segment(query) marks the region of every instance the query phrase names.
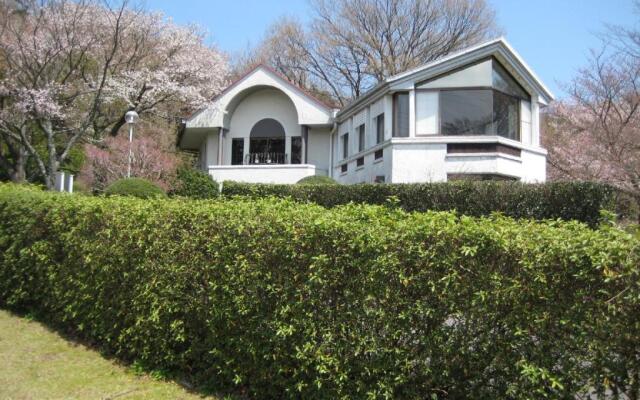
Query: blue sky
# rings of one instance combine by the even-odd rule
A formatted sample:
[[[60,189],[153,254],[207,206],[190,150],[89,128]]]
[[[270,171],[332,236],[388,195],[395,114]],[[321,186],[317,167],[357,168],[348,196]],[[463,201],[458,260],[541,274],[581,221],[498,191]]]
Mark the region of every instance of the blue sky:
[[[633,11],[632,0],[487,0],[496,10],[498,22],[506,38],[551,90],[558,96],[563,96],[561,85],[573,77],[577,69],[585,64],[590,48],[599,45],[595,34],[603,31],[604,23],[632,25],[637,18]],[[259,42],[266,28],[281,15],[294,16],[304,20],[309,18],[310,11],[306,0],[146,0],[146,7],[150,10],[162,11],[179,23],[195,23],[205,28],[210,34],[210,40],[224,50],[232,53],[246,48],[249,44]]]

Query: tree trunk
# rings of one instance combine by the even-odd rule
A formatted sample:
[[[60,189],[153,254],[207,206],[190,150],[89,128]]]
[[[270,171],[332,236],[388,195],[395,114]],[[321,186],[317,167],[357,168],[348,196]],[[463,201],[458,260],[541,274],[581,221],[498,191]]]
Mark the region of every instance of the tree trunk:
[[[10,180],[15,183],[24,183],[26,180],[26,168],[27,156],[21,148],[14,155],[14,162],[12,167],[9,171]]]

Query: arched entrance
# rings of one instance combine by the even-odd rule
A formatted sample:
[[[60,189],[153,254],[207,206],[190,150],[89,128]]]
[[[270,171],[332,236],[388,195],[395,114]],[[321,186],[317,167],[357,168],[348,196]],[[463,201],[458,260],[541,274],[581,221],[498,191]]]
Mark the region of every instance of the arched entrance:
[[[287,164],[285,145],[285,130],[281,123],[274,119],[270,118],[266,118],[257,122],[252,128],[250,132],[250,140],[249,153],[247,156],[247,164]]]

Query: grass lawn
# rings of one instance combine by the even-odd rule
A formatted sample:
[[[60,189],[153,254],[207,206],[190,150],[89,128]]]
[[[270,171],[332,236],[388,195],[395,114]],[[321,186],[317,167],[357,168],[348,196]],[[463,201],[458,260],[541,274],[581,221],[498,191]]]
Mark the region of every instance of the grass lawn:
[[[120,400],[143,399],[202,399],[202,396],[190,393],[175,383],[157,380],[145,375],[136,374],[131,369],[104,358],[99,353],[84,346],[66,340],[40,323],[17,316],[4,310],[0,310],[0,399],[116,399]]]

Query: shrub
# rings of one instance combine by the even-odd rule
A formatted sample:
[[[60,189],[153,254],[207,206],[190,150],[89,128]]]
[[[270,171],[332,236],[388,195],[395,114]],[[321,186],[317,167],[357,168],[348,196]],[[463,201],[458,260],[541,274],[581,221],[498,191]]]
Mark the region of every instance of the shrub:
[[[134,176],[148,180],[166,191],[170,188],[175,176],[176,168],[180,161],[178,156],[173,150],[173,144],[169,145],[163,141],[161,136],[157,134],[147,136],[137,134],[130,144],[127,135],[120,135],[113,137],[107,137],[100,146],[89,144],[85,145],[86,160],[82,166],[81,172],[78,177],[86,182],[93,190],[102,191],[112,183],[126,175],[129,163],[129,149],[130,145],[134,156],[131,161],[131,171]]]
[[[219,194],[218,185],[209,174],[192,168],[182,168],[177,171],[177,177],[176,188],[172,193],[172,195],[201,199],[216,198]]]
[[[500,216],[462,217],[446,212],[408,213],[388,207],[353,205],[330,208],[278,199],[202,201],[70,196],[0,185],[0,305],[46,314],[53,321],[124,359],[152,368],[188,373],[194,382],[209,382],[218,390],[236,388],[250,398],[368,399],[379,398],[573,398],[591,389],[602,398],[606,392],[637,398],[638,350],[640,346],[640,248],[633,236],[608,226],[595,231],[578,222],[514,220]]]
[[[132,196],[145,199],[156,197],[166,197],[166,193],[158,186],[144,179],[138,178],[126,178],[115,181],[105,189],[105,194],[110,195]]]
[[[463,215],[477,216],[488,215],[494,212],[500,212],[508,216],[521,218],[578,220],[594,226],[598,223],[601,209],[612,208],[612,190],[609,186],[587,182],[560,182],[540,184],[525,184],[514,182],[468,181],[458,181],[449,183],[411,184],[380,184],[328,185],[318,186],[255,184],[224,182],[223,194],[229,196],[247,196],[254,199],[268,196],[289,197],[297,201],[312,202],[328,208],[352,202],[381,205],[395,202],[406,211],[448,211],[455,210]]]
[[[320,185],[337,184],[337,182],[333,179],[327,176],[313,175],[315,176],[310,176],[303,178],[297,182],[297,184],[306,185]]]

